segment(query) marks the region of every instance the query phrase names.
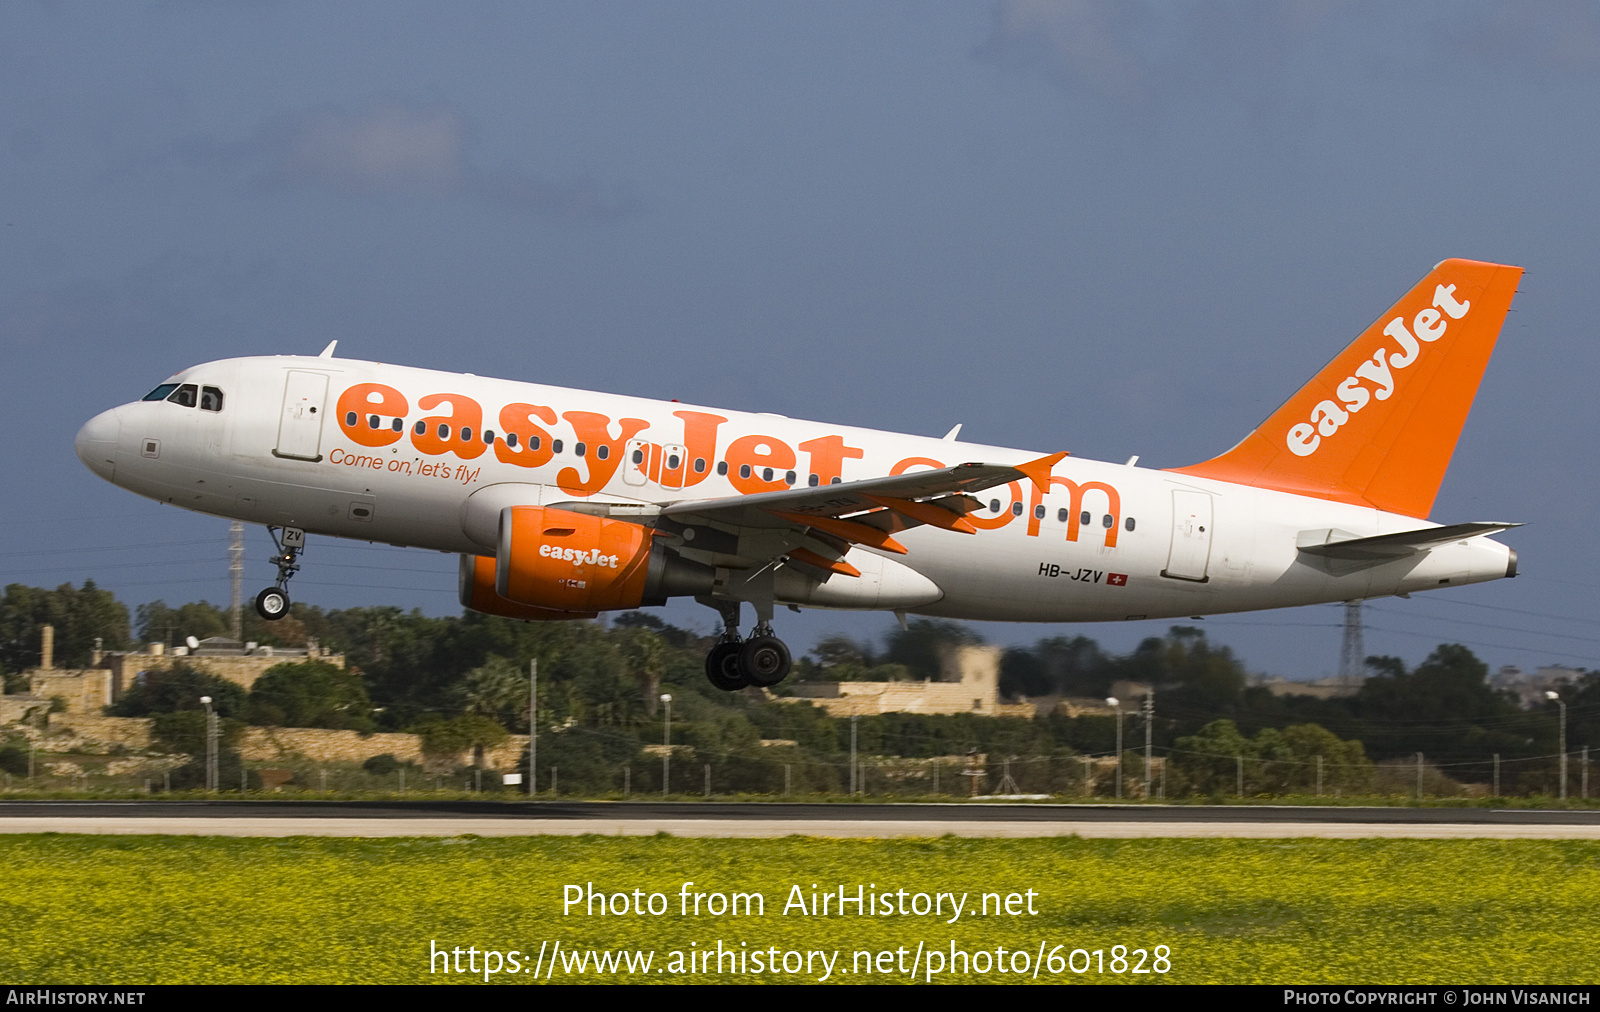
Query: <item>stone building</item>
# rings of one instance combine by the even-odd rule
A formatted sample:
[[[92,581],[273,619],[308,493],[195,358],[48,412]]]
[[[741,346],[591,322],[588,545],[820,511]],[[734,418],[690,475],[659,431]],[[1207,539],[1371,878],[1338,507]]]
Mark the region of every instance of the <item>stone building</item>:
[[[271,647],[219,637],[199,641],[196,647],[181,646],[168,651],[163,644],[147,644],[139,650],[103,652],[97,647],[92,651],[89,668],[65,669],[54,667],[53,626],[46,625],[41,628],[41,664],[22,673],[29,683],[29,693],[0,695],[0,723],[15,723],[34,713],[49,710],[59,700],[68,715],[98,715],[134,685],[140,674],[168,669],[179,661],[249,689],[260,675],[276,664],[321,660],[344,668],[345,655],[328,652],[313,640],[304,648]]]
[[[810,701],[835,717],[899,712],[934,714],[973,713],[989,716],[1033,717],[1037,711],[1037,704],[1005,702],[999,692],[1000,647],[985,645],[961,645],[944,649],[941,658],[941,681],[898,681],[794,682],[793,696],[779,697],[780,701]]]

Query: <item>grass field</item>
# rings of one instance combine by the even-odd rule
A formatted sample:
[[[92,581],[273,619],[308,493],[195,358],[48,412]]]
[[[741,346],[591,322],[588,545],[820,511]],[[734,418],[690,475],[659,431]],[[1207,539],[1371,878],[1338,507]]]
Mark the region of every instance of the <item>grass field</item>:
[[[1577,983],[1594,981],[1600,949],[1600,843],[1524,841],[979,840],[869,841],[803,839],[741,840],[653,838],[257,839],[43,835],[0,837],[5,945],[0,947],[0,974],[13,983],[479,983],[498,960],[491,982],[760,981],[905,982],[930,978],[947,982]],[[590,884],[644,914],[563,913],[564,887]],[[839,886],[850,897],[889,893],[890,914],[837,916]],[[737,892],[762,894],[765,913],[711,913],[717,898]],[[948,924],[954,899],[945,899],[939,916],[913,910],[940,892],[965,897],[962,917]],[[462,949],[460,974],[449,962],[429,961],[432,945]],[[825,891],[833,896],[825,917],[808,909]],[[680,910],[702,892],[700,915]],[[1157,962],[1156,946],[1166,946],[1167,972]],[[795,885],[809,912],[793,906]],[[607,953],[599,970],[589,949]],[[1114,945],[1130,950],[1119,967]]]

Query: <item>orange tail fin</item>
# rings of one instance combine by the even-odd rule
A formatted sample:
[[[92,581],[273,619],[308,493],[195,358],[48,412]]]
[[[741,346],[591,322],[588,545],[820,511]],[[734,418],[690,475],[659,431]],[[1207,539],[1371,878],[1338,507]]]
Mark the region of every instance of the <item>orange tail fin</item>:
[[[1195,465],[1170,470],[1179,473],[1361,505],[1425,519],[1429,513],[1523,271],[1519,268],[1452,258],[1441,263],[1243,441],[1223,455]]]

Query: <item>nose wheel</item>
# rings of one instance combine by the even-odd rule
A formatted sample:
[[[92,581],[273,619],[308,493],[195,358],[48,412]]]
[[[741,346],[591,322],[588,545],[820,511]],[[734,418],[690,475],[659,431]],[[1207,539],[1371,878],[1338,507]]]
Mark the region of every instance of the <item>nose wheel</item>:
[[[264,619],[274,622],[289,613],[291,601],[286,589],[288,581],[300,567],[298,560],[304,549],[305,531],[295,528],[283,528],[280,535],[279,529],[268,526],[268,531],[279,553],[272,559],[277,568],[277,580],[274,586],[262,590],[255,599],[256,611]]]
[[[783,641],[775,636],[769,623],[763,622],[757,625],[748,641],[738,634],[740,603],[736,601],[709,601],[702,599],[702,603],[707,603],[716,608],[723,617],[723,634],[706,656],[705,668],[708,679],[714,687],[724,691],[732,691],[751,686],[765,688],[778,685],[791,670],[791,655]]]
[[[261,591],[256,598],[255,603],[256,610],[262,618],[274,621],[283,617],[289,611],[290,601],[285,591],[275,587],[270,587]]]

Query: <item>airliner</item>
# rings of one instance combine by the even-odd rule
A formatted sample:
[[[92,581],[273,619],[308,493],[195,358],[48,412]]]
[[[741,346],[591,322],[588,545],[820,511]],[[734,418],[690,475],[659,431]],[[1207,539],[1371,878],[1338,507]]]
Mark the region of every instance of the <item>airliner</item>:
[[[319,355],[234,358],[193,366],[167,378],[141,399],[98,414],[77,433],[76,452],[88,469],[122,488],[164,503],[267,527],[276,547],[277,580],[255,599],[264,619],[281,619],[310,534],[460,553],[460,603],[476,611],[523,620],[575,620],[689,596],[719,613],[722,632],[705,660],[708,679],[723,690],[777,685],[790,671],[790,653],[772,626],[779,607],[883,611],[958,619],[1039,622],[1135,620],[1247,611],[1400,595],[1516,576],[1517,553],[1490,536],[1518,525],[1500,522],[1437,523],[1427,519],[1522,273],[1521,268],[1452,258],[1437,266],[1256,429],[1224,454],[1191,466],[1159,469],[963,442],[958,427],[936,438],[334,357],[336,341]],[[749,635],[741,635],[744,604],[756,617]]]

